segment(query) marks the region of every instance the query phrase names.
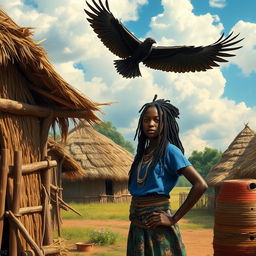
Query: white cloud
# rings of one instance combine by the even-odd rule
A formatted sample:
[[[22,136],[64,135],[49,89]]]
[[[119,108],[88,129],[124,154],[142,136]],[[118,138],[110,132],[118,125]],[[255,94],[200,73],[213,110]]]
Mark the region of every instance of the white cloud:
[[[119,102],[103,108],[107,115],[104,119],[112,121],[124,134],[127,138],[132,139],[137,126],[138,110],[144,103],[152,100],[155,93],[161,98],[170,99],[172,103],[180,109],[180,118],[179,123],[181,130],[181,137],[188,156],[193,149],[202,150],[206,145],[224,150],[242,128],[243,124],[249,122],[250,127],[255,129],[256,123],[254,116],[256,108],[249,108],[243,103],[238,104],[223,97],[226,80],[223,76],[220,69],[215,68],[206,72],[183,74],[169,73],[152,70],[140,64],[142,76],[144,77],[130,80],[122,78],[114,69],[113,60],[117,58],[102,44],[93,31],[86,20],[86,16],[83,11],[85,7],[84,1],[66,0],[47,1],[43,0],[36,1],[37,8],[26,6],[19,0],[13,1],[4,0],[4,5],[6,10],[17,23],[24,26],[35,26],[35,35],[38,40],[48,38],[44,44],[57,71],[71,84],[88,97],[97,102]],[[150,30],[147,35],[154,37],[159,44],[171,45],[206,45],[215,42],[223,31],[223,26],[218,16],[209,14],[197,16],[193,13],[193,6],[189,0],[162,0],[164,12],[152,18]],[[230,60],[240,66],[246,74],[255,71],[255,45],[256,39],[255,24],[241,21],[235,25],[234,30],[243,32],[242,36],[247,38],[243,41],[244,47],[237,52],[237,57]],[[124,0],[120,6],[120,0],[109,0],[109,4],[113,13],[124,21],[138,19],[138,6],[147,4],[147,0]],[[78,63],[83,66],[85,70],[74,67]]]
[[[239,33],[241,34],[240,38],[244,38],[244,40],[238,44],[244,47],[240,48],[237,52],[236,57],[232,58],[232,63],[234,63],[238,65],[242,70],[245,75],[248,75],[253,72],[256,72],[256,61],[255,63],[256,55],[256,24],[254,23],[247,22],[240,20],[240,21],[236,23],[234,27],[232,29],[235,33]]]
[[[209,3],[210,6],[213,7],[218,8],[222,8],[226,6],[226,0],[210,0]]]

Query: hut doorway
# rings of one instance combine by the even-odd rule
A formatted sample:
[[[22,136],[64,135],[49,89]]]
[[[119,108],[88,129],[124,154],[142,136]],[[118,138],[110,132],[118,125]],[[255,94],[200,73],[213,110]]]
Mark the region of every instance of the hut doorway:
[[[105,181],[106,195],[113,195],[114,194],[113,191],[113,181],[111,180],[107,180]]]

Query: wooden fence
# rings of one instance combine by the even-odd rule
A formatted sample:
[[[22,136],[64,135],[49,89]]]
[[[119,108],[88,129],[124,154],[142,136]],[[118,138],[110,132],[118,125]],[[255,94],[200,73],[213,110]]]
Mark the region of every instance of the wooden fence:
[[[199,200],[193,207],[193,209],[214,209],[214,206],[215,196],[211,194],[204,194]],[[180,192],[182,193],[179,193],[179,205],[184,204],[182,203],[186,200],[188,193],[184,192]]]
[[[89,196],[71,197],[67,197],[66,195],[65,200],[67,202],[86,203],[117,203],[130,202],[131,200],[131,195],[129,194],[120,194],[110,195],[100,194],[102,195]]]

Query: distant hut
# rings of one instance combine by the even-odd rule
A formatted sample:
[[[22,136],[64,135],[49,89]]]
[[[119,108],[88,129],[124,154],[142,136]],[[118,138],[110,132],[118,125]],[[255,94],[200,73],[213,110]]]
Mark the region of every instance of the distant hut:
[[[52,168],[56,166],[58,162],[48,157],[47,140],[50,126],[58,125],[63,139],[67,136],[69,124],[69,118],[85,120],[91,123],[98,120],[94,112],[99,109],[97,105],[86,98],[74,89],[57,74],[48,60],[47,55],[41,46],[33,41],[31,30],[26,27],[20,27],[4,12],[0,9],[0,253],[13,256],[21,255],[28,251],[33,251],[31,255],[60,254],[60,247],[52,245],[53,241],[52,236],[51,200],[52,176]]]
[[[128,175],[133,159],[133,155],[123,148],[115,143],[110,139],[95,130],[87,124],[81,124],[75,128],[68,134],[66,148],[78,163],[80,163],[84,171],[84,177],[81,179],[77,179],[71,180],[63,179],[63,199],[68,202],[72,201],[77,202],[123,202],[129,200],[130,198],[127,187]]]
[[[246,150],[242,156],[240,160],[236,165],[235,171],[231,173],[230,178],[231,179],[256,179],[256,134],[249,144]]]
[[[252,151],[255,149],[256,143],[256,133],[246,124],[244,128],[236,137],[223,154],[220,160],[210,171],[206,177],[206,181],[210,187],[214,187],[216,195],[217,196],[220,186],[224,180],[232,179],[247,178],[252,175],[251,166],[255,166],[255,162],[256,158]],[[243,170],[246,165],[248,171]],[[252,162],[254,157],[254,163]],[[249,174],[247,176],[246,172]],[[255,173],[254,176],[256,177]]]

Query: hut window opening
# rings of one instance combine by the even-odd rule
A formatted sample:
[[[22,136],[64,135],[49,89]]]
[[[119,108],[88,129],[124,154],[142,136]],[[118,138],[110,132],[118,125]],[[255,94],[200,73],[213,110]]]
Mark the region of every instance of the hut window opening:
[[[111,180],[106,180],[105,183],[106,191],[106,195],[113,195],[113,181]]]

